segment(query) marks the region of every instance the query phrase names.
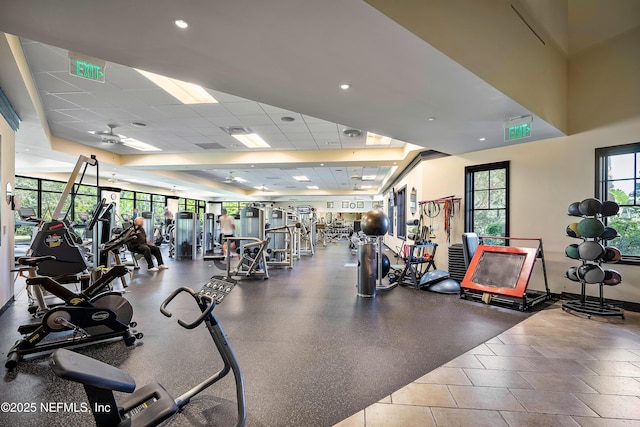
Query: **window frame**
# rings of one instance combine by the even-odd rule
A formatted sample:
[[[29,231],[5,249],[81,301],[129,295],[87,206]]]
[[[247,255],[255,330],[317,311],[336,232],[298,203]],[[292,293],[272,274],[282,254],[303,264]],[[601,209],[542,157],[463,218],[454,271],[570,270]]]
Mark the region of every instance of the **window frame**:
[[[504,208],[505,212],[504,237],[510,237],[510,160],[485,164],[475,165],[465,167],[465,221],[464,228],[465,232],[475,232],[474,225],[475,212],[479,210],[474,208],[475,205],[474,174],[478,172],[490,171],[505,169],[505,204]],[[498,246],[509,245],[509,240],[502,240],[491,243]],[[485,210],[492,210],[491,205]],[[486,190],[491,191],[490,187]],[[498,210],[503,208],[494,208]],[[491,198],[489,196],[489,204]]]
[[[635,154],[634,169],[633,174],[634,188],[638,189],[640,184],[640,161],[638,161],[640,154],[640,142],[615,146],[595,148],[595,180],[594,197],[602,201],[611,200],[608,196],[607,183],[611,181],[617,181],[608,179],[607,172],[607,162],[609,157],[628,154]],[[617,262],[620,264],[640,265],[640,255],[631,255],[622,253],[621,259]],[[627,206],[640,208],[640,197],[637,189],[634,197],[634,203],[629,205],[620,205],[622,208]],[[603,223],[607,225],[609,217],[602,217]],[[616,246],[615,241],[613,241],[611,246]]]
[[[394,196],[393,192],[390,192],[389,195],[387,209],[387,213],[389,220],[389,228],[388,233],[391,237],[395,235],[394,223],[395,215],[395,209]]]
[[[396,204],[396,214],[397,218],[396,231],[396,237],[402,240],[406,240],[406,234],[407,227],[406,223],[407,213],[407,188],[408,187],[404,186],[397,191],[395,196]]]

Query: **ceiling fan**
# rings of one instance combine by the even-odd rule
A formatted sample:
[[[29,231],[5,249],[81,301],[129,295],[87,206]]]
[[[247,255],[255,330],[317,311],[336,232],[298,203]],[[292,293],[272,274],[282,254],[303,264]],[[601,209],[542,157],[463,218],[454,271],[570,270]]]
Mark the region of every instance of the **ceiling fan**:
[[[107,179],[107,181],[113,184],[118,184],[127,183],[127,181],[117,179],[115,174],[116,173],[112,174],[111,178]]]
[[[362,177],[359,175],[358,174],[356,169],[354,169],[353,173],[350,177],[351,180],[362,180]]]
[[[93,131],[89,131],[91,134],[99,136],[102,142],[113,144],[117,144],[121,143],[123,138],[127,138],[123,135],[117,134],[114,133],[114,129],[118,126],[114,124],[107,124],[109,130]]]
[[[269,189],[263,184],[260,189],[261,192],[272,192],[275,190],[271,190]]]
[[[225,183],[231,183],[236,181],[236,179],[233,175],[232,176],[233,172],[229,172],[229,174],[224,180]]]

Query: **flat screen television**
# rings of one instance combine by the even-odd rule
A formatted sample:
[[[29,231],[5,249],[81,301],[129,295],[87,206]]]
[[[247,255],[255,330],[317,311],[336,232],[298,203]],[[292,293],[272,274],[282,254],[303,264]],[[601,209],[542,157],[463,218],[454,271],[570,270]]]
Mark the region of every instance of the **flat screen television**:
[[[310,206],[301,206],[297,207],[298,214],[307,214],[311,213],[311,209]]]

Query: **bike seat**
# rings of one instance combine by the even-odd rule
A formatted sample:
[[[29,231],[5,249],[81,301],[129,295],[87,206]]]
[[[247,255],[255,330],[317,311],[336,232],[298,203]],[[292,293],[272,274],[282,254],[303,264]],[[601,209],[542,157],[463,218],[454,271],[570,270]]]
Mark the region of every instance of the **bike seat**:
[[[17,262],[21,265],[32,266],[37,266],[39,263],[50,260],[55,260],[56,258],[55,256],[51,255],[47,255],[43,256],[25,257],[19,257]]]
[[[129,374],[120,369],[84,355],[65,349],[58,349],[51,356],[49,363],[55,374],[61,378],[102,389],[120,391],[130,393],[134,391],[136,386],[135,381]]]

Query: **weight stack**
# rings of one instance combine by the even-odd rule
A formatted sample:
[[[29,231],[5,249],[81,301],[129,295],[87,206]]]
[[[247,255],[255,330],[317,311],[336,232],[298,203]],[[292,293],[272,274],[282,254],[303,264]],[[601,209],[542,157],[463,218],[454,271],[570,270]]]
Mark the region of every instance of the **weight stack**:
[[[461,243],[451,245],[448,247],[448,270],[451,278],[461,283],[463,280],[466,273],[466,268],[464,258],[463,247]]]

